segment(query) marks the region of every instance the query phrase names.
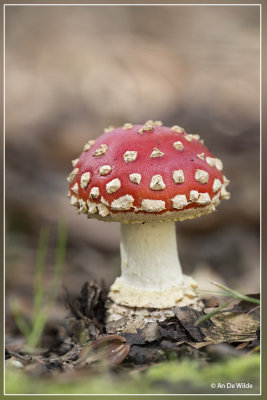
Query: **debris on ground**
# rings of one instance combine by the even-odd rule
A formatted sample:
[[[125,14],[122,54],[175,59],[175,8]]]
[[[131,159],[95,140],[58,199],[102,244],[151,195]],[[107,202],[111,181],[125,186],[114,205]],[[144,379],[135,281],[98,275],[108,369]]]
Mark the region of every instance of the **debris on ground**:
[[[27,352],[27,349],[12,349],[12,342],[8,341],[6,352],[7,365],[23,369],[32,376],[47,375],[54,373],[71,373],[75,375],[77,371],[85,370],[94,373],[104,366],[112,369],[117,368],[145,368],[151,364],[170,359],[170,357],[188,357],[200,360],[204,362],[223,359],[230,355],[240,356],[246,353],[259,350],[259,307],[248,303],[243,300],[233,306],[219,312],[202,322],[198,324],[199,319],[217,308],[221,302],[216,298],[204,302],[206,308],[202,311],[197,311],[187,306],[175,308],[175,316],[162,321],[146,322],[137,316],[133,318],[125,317],[105,324],[105,304],[107,297],[107,291],[104,285],[99,285],[94,282],[85,282],[82,287],[80,295],[76,297],[71,296],[65,288],[65,304],[69,312],[65,329],[61,327],[46,328],[43,340],[46,348],[39,351]],[[251,295],[258,299],[258,295]]]

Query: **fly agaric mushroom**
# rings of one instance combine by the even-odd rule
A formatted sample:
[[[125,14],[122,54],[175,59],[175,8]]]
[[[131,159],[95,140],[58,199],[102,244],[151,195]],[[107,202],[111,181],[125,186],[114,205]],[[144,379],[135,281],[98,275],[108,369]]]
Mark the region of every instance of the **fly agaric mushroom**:
[[[230,195],[226,190],[229,181],[222,173],[223,165],[221,160],[213,156],[197,135],[187,134],[184,129],[176,125],[170,128],[162,125],[160,121],[148,121],[143,125],[134,125],[127,123],[123,127],[106,129],[104,134],[94,141],[90,140],[84,147],[84,151],[79,158],[73,161],[73,169],[68,178],[70,185],[70,203],[78,209],[78,213],[84,213],[90,218],[96,218],[104,221],[121,222],[121,276],[116,279],[109,292],[108,319],[114,320],[126,315],[138,314],[146,320],[163,319],[173,315],[173,308],[188,305],[198,308],[201,302],[195,291],[197,284],[190,276],[183,275],[178,255],[174,222],[198,217],[213,212],[222,199],[229,199]]]

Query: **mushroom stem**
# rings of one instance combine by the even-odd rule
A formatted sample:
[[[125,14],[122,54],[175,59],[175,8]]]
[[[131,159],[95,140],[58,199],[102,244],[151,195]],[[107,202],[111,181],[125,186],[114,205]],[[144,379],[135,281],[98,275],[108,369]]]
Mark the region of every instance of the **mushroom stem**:
[[[124,284],[141,289],[156,290],[164,290],[173,286],[173,284],[182,278],[182,271],[178,255],[176,240],[175,226],[174,222],[150,222],[142,224],[121,224],[121,242],[120,246],[121,252],[121,279]]]
[[[180,305],[193,304],[196,302],[196,294],[194,290],[196,284],[191,277],[183,275],[178,255],[174,222],[148,222],[144,224],[121,224],[121,276],[117,278],[111,287],[109,296],[117,305],[146,308],[152,307],[157,309],[170,308]]]

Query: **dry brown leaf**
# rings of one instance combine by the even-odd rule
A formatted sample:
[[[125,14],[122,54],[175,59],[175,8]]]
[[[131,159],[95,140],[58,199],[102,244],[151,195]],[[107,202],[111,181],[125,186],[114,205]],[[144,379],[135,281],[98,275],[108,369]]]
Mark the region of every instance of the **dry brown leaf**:
[[[248,313],[237,313],[228,312],[224,313],[219,313],[211,317],[210,319],[214,324],[208,328],[200,326],[202,332],[205,336],[205,341],[197,343],[190,343],[191,346],[198,349],[205,346],[209,344],[221,343],[244,342],[248,342],[257,339],[257,330],[259,327],[259,322],[257,317],[256,312]]]
[[[92,342],[81,350],[80,355],[78,359],[74,364],[78,366],[83,366],[87,364],[91,364],[102,361],[106,362],[110,366],[115,366],[120,364],[127,356],[130,350],[130,346],[124,337],[116,335],[106,335]]]

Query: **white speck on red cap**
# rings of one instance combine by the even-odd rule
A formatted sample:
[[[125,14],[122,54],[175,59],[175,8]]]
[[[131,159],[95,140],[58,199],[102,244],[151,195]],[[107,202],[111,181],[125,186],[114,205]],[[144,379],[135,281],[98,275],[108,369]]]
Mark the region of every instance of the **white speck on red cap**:
[[[222,161],[218,158],[215,158],[216,162],[216,168],[220,171],[224,170],[223,169],[223,165]]]
[[[211,201],[211,199],[209,193],[200,193],[198,199],[196,201],[197,204],[204,205],[208,205]]]
[[[82,213],[87,214],[88,211],[86,203],[83,199],[80,199],[78,200],[80,208],[79,209],[78,213]]]
[[[175,125],[170,128],[173,132],[174,131],[180,133],[184,133],[185,131],[183,130],[185,129],[177,125]]]
[[[71,182],[70,183],[74,182],[76,178],[79,171],[79,168],[74,168],[70,174],[69,175],[67,179],[67,181]]]
[[[223,175],[223,179],[224,185],[225,187],[229,185],[230,181],[230,180],[226,178],[227,177]]]
[[[131,182],[138,184],[140,184],[142,176],[140,175],[142,174],[137,173],[133,173],[129,175],[129,180],[130,178]]]
[[[150,188],[153,190],[161,190],[165,189],[166,186],[161,175],[157,174],[157,175],[152,176],[150,184]]]
[[[220,195],[220,197],[223,199],[229,199],[230,197],[230,193],[226,190],[224,186],[221,188]]]
[[[206,157],[206,161],[211,167],[215,167],[220,171],[222,171],[223,167],[223,164],[221,160],[217,158],[211,157]]]
[[[190,197],[190,202],[193,202],[197,200],[199,196],[199,192],[196,190],[192,190],[190,191],[190,195],[189,199]]]
[[[130,123],[126,123],[123,125],[123,129],[128,130],[133,128],[133,125]]]
[[[193,138],[192,139],[191,135],[187,135],[189,134],[185,135],[184,137],[187,141],[192,142]]]
[[[216,193],[222,186],[222,184],[220,180],[216,178],[215,177],[213,184],[213,192]]]
[[[164,153],[157,148],[154,148],[151,154],[150,155],[151,158],[155,158],[164,156]]]
[[[136,160],[137,156],[137,151],[126,151],[123,156],[124,160],[127,162],[132,162]]]
[[[155,121],[151,120],[147,120],[145,123],[145,125],[160,126],[164,125],[163,124],[162,121],[158,120]]]
[[[79,191],[78,183],[77,182],[72,186],[71,190],[77,195],[78,195]]]
[[[153,132],[154,128],[152,124],[147,124],[149,123],[145,124],[142,128],[141,127],[138,131],[139,134],[143,134],[145,132]]]
[[[100,167],[99,172],[100,170],[100,175],[105,175],[109,174],[109,173],[111,170],[112,169],[110,165],[104,165]]]
[[[88,214],[93,214],[97,213],[98,209],[97,211],[97,204],[89,201],[90,200],[87,200]]]
[[[107,206],[109,206],[109,204],[107,200],[102,196],[101,195],[101,200],[100,198],[101,203]]]
[[[173,171],[173,179],[176,184],[181,183],[183,183],[185,180],[184,173],[182,169],[178,170]]]
[[[109,211],[107,207],[103,204],[101,203],[97,205],[97,206],[99,213],[100,216],[105,217],[109,215]]]
[[[79,205],[77,197],[76,197],[72,195],[70,199],[70,203],[72,206],[76,206],[77,207]]]
[[[83,151],[85,152],[91,149],[92,145],[93,146],[95,142],[95,140],[89,140],[84,146]]]
[[[185,195],[177,195],[172,199],[173,207],[173,208],[178,209],[182,209],[187,206],[188,202],[187,203],[187,199]]]
[[[188,136],[192,138],[193,139],[194,139],[198,141],[200,138],[201,137],[197,134],[188,134]]]
[[[201,154],[197,154],[197,157],[204,161],[205,159],[205,154],[203,153],[199,153]]]
[[[86,189],[90,181],[91,177],[91,176],[90,172],[86,172],[81,175],[80,185],[82,189]]]
[[[115,127],[114,126],[110,126],[104,129],[105,134],[106,133],[107,133],[115,129]]]
[[[165,202],[161,200],[143,199],[142,202],[141,206],[141,210],[143,210],[149,212],[160,212],[164,210],[165,208]]]
[[[72,162],[72,166],[75,167],[77,164],[79,160],[79,158],[75,158],[77,159],[74,159],[70,162]]]
[[[197,169],[195,173],[195,179],[199,182],[203,184],[207,183],[209,179],[209,173],[206,171],[199,169]]]
[[[184,150],[184,147],[181,141],[177,141],[173,143],[173,147],[177,150]]]
[[[100,193],[99,188],[100,187],[92,187],[91,191],[90,192],[90,198],[95,199],[97,199],[98,198]]]
[[[107,193],[109,193],[110,194],[115,192],[120,189],[121,185],[121,181],[117,178],[114,179],[108,183],[106,185],[106,189]]]
[[[111,205],[111,209],[114,210],[119,211],[132,209],[134,200],[133,196],[129,195],[125,195],[125,196],[120,197],[112,202]]]
[[[101,144],[99,148],[97,149],[96,150],[93,155],[94,157],[98,157],[105,154],[107,152],[108,148],[109,147],[105,144]]]

